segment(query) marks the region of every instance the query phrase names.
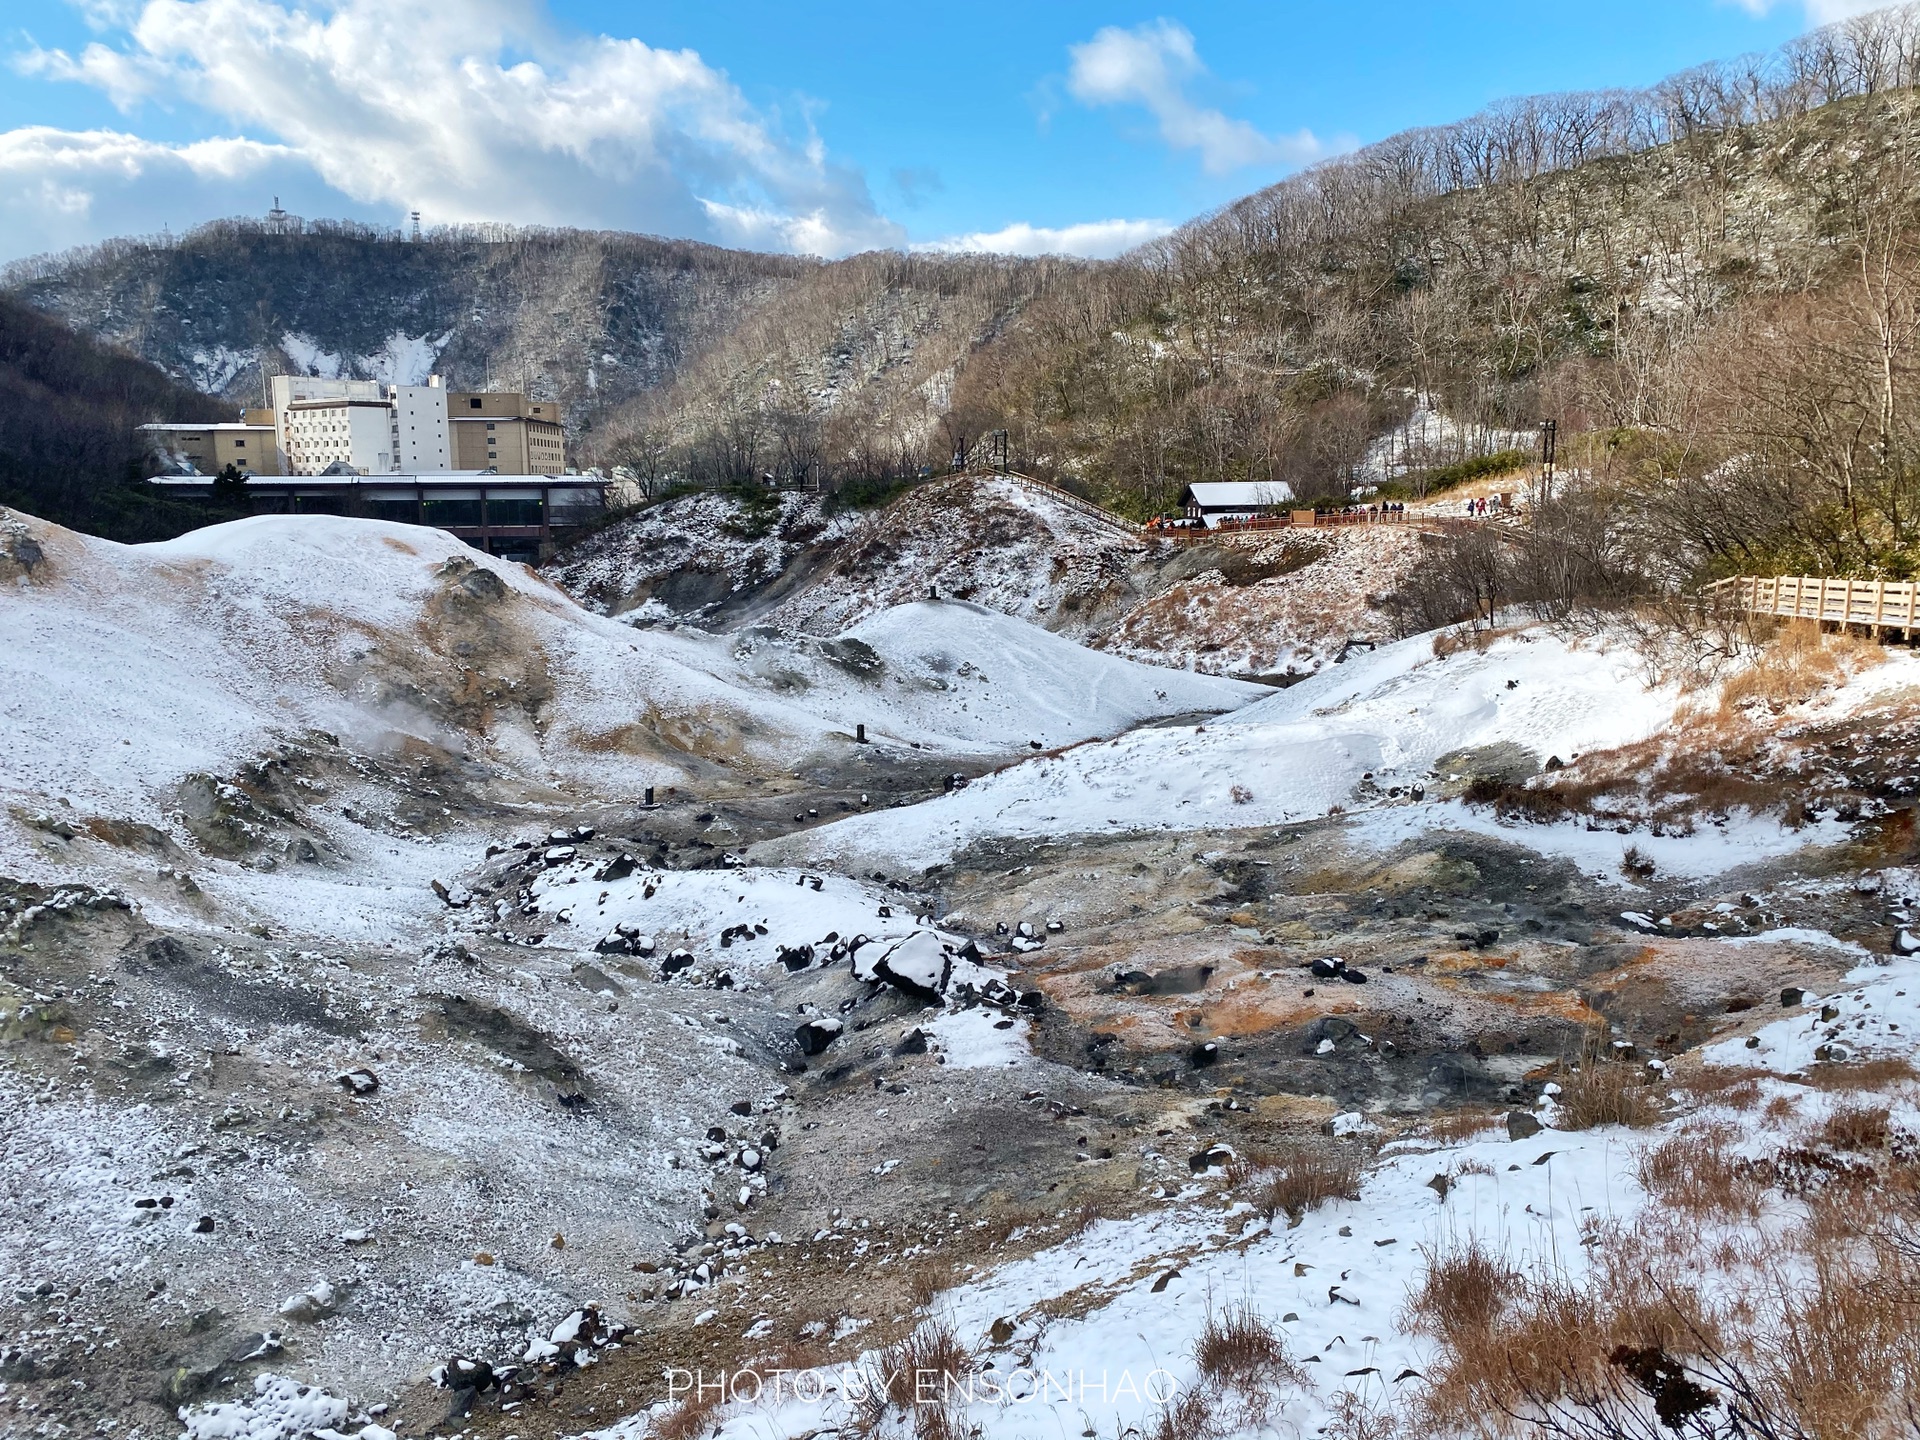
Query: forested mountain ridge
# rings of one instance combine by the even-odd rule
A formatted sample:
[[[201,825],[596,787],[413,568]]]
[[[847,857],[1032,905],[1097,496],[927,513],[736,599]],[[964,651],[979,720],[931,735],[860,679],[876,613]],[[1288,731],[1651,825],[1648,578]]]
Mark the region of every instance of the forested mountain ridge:
[[[7,287],[20,298],[139,354],[188,384],[242,403],[259,403],[262,369],[413,381],[435,369],[460,386],[524,387],[584,417],[668,378],[684,358],[820,263],[620,233],[467,228],[434,233],[415,243],[365,225],[234,220],[211,223],[178,238],[116,240],[82,251],[16,264],[5,275]]]
[[[649,488],[753,479],[884,480],[943,468],[956,450],[1005,429],[1015,465],[1071,483],[1140,516],[1166,508],[1193,479],[1283,479],[1304,495],[1342,497],[1356,480],[1411,473],[1501,448],[1547,417],[1621,473],[1694,474],[1742,449],[1725,423],[1742,404],[1713,360],[1796,295],[1834,318],[1866,261],[1906,244],[1920,148],[1920,22],[1907,6],[1814,31],[1777,54],[1689,71],[1644,91],[1530,97],[1444,127],[1405,133],[1282,181],[1117,262],[871,253],[831,263],[614,234],[466,229],[413,240],[356,226],[219,222],[172,241],[123,241],[11,268],[12,292],[233,401],[252,397],[260,366],[409,378],[434,367],[461,385],[523,386],[566,407],[575,461],[631,466]]]

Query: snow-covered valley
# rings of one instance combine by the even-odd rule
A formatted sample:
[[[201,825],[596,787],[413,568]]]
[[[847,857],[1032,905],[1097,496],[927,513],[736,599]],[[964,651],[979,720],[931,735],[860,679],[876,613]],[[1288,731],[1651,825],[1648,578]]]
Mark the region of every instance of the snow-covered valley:
[[[634,530],[539,576],[430,530],[324,517],[263,517],[128,548],[18,517],[35,548],[0,551],[0,1093],[1,1434],[108,1433],[232,1440],[447,1435],[792,1440],[834,1431],[943,1437],[1468,1434],[1485,1407],[1514,1402],[1486,1348],[1545,1354],[1554,1314],[1627,1347],[1732,1361],[1777,1406],[1770,1335],[1809,1344],[1793,1287],[1902,1284],[1898,1258],[1834,1207],[1905,1192],[1917,1132],[1912,1051],[1920,903],[1909,802],[1920,734],[1920,666],[1905,649],[1802,639],[1708,682],[1664,673],[1622,633],[1521,624],[1493,635],[1373,633],[1361,551],[1180,573],[995,489],[973,519],[1018,528],[991,545],[903,501],[827,539],[869,559],[844,571],[786,551],[655,554]],[[1593,1348],[1561,1347],[1610,1405],[1651,1411],[1657,1393]],[[905,1367],[971,1387],[923,1405],[884,1377]],[[1441,1292],[1479,1265],[1490,1307],[1461,1321]],[[1720,1189],[1690,1188],[1680,1156],[1711,1157]],[[1704,1360],[1723,1417],[1748,1398]],[[1684,1302],[1633,1277],[1684,1275]]]

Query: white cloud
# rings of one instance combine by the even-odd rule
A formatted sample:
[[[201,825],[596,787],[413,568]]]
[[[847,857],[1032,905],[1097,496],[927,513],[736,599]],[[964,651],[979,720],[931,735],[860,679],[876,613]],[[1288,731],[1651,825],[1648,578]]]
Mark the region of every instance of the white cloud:
[[[0,134],[0,153],[12,153],[8,195],[32,206],[33,156],[45,150],[43,179],[93,213],[116,209],[160,175],[190,173],[202,187],[217,189],[204,145],[214,143],[304,166],[328,191],[394,217],[418,207],[430,223],[478,221],[623,228],[834,255],[900,242],[902,230],[878,212],[858,171],[829,159],[817,135],[788,136],[695,51],[657,49],[635,39],[558,34],[535,0],[464,0],[458,7],[350,0],[308,9],[280,0],[148,0],[137,6],[96,4],[89,17],[123,26],[75,55],[36,48],[14,58],[24,73],[94,86],[127,110],[156,97],[209,112],[250,138],[172,148],[127,137],[71,136],[73,150],[119,153],[118,165],[92,164],[63,151],[51,131]],[[223,213],[264,209],[257,167],[232,171]]]
[[[172,147],[113,130],[70,132],[47,127],[26,127],[0,133],[0,212],[7,215],[1,259],[72,246],[116,233],[150,233],[161,225],[231,211],[224,203],[244,187],[270,188],[293,196],[313,187],[313,177],[295,153],[284,147],[236,139],[217,139]]]
[[[1038,227],[1020,221],[995,231],[964,234],[915,245],[915,250],[954,253],[997,253],[1021,256],[1066,255],[1094,259],[1110,258],[1169,233],[1176,227],[1158,219],[1111,219],[1056,228]]]
[[[1300,165],[1330,152],[1309,129],[1292,135],[1268,136],[1248,123],[1197,103],[1188,95],[1188,87],[1209,73],[1197,53],[1193,35],[1178,23],[1162,19],[1130,30],[1112,26],[1101,29],[1087,42],[1070,46],[1069,90],[1079,101],[1092,106],[1138,104],[1154,115],[1162,140],[1176,149],[1197,151],[1205,171],[1219,175],[1246,166]]]
[[[1887,6],[1889,0],[1800,0],[1809,27],[1816,27],[1852,18]],[[1765,17],[1780,6],[1780,0],[1732,0],[1738,7],[1757,17]]]

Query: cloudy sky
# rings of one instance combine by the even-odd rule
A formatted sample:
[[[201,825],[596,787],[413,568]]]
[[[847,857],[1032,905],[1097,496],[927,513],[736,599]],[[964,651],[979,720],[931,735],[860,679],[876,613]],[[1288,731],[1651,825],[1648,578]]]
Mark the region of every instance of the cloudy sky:
[[[0,0],[0,258],[266,210],[276,195],[295,213],[397,224],[417,208],[427,224],[478,221],[624,228],[751,247],[836,255],[887,245],[1109,255],[1327,155],[1413,125],[1445,122],[1509,94],[1644,83],[1696,62],[1774,46],[1811,23],[1866,6],[1850,0],[1617,0],[1601,5],[1554,5],[1535,0],[1359,0],[1341,7],[1295,0],[1201,0],[1144,6],[1120,0],[965,0],[964,4],[772,0]]]

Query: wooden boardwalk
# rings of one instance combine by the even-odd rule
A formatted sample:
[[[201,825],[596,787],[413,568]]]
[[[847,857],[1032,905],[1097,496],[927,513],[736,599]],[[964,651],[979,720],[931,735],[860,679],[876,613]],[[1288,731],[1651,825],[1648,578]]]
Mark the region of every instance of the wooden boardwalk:
[[[1795,576],[1770,578],[1736,577],[1704,586],[1700,595],[1751,613],[1873,629],[1913,631],[1920,622],[1920,583]]]

